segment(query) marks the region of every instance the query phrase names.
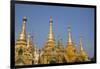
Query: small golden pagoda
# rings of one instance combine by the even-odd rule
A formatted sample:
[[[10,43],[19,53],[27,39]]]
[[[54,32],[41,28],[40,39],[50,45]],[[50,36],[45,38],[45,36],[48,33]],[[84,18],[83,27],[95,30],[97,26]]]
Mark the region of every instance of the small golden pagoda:
[[[67,47],[66,45],[64,56],[67,63],[72,63],[76,62],[77,56],[77,50],[73,41],[72,42],[71,29],[72,28],[68,27],[68,36]]]
[[[79,61],[84,62],[89,61],[88,55],[87,54],[84,50],[82,40],[81,36],[80,39],[80,46],[79,57]]]
[[[53,32],[52,27],[52,25],[53,21],[51,16],[50,19],[49,23],[50,23],[48,35],[47,40],[44,46],[43,50],[43,54],[41,56],[40,63],[43,64],[49,64],[51,60],[52,57],[50,56],[53,54],[51,54],[55,46],[55,41]]]
[[[33,39],[33,35],[32,37],[29,33],[27,40],[27,51],[28,51],[31,58],[30,59],[32,63],[33,65],[34,63],[34,50],[35,52],[34,48]]]
[[[26,32],[26,21],[27,21],[26,17],[23,17],[22,29],[17,40],[15,44],[15,64],[16,66],[23,65],[31,65],[32,63],[32,57],[30,52],[28,51],[27,50],[27,45]]]

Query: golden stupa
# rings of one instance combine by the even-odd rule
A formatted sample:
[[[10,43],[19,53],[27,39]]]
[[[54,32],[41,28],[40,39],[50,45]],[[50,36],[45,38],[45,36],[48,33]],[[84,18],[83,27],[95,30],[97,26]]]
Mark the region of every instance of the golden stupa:
[[[64,56],[67,63],[73,63],[77,61],[77,50],[74,43],[72,39],[71,31],[71,27],[68,27],[68,39],[67,44],[65,50]]]
[[[32,65],[33,57],[32,53],[30,52],[32,52],[29,47],[31,47],[30,43],[30,38],[29,36],[27,41],[26,34],[26,21],[27,21],[26,17],[23,17],[23,19],[22,23],[23,21],[22,25],[22,29],[17,40],[15,44],[15,64],[16,66],[21,65]],[[32,49],[33,48],[31,48],[31,49]]]

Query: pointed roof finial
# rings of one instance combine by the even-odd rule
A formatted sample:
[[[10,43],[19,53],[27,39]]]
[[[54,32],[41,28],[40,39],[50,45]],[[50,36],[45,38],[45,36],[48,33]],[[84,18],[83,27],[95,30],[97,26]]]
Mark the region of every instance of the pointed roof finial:
[[[50,21],[52,21],[52,16],[50,16]]]
[[[50,19],[49,24],[50,22],[49,28],[48,39],[49,40],[53,40],[54,39],[53,34],[52,25],[53,21],[51,16],[50,15]]]
[[[26,28],[26,22],[27,20],[25,15],[23,18],[22,30],[23,34],[25,32]]]
[[[24,16],[23,19],[23,21],[27,21],[26,16]]]
[[[50,16],[50,23],[53,23],[52,16]]]
[[[68,32],[71,32],[71,26],[69,24],[68,28]]]
[[[72,39],[71,32],[71,28],[72,27],[68,26],[68,42],[71,43],[72,43]]]
[[[22,20],[22,29],[19,36],[19,39],[24,40],[26,40],[26,22],[27,20],[25,15]]]
[[[80,36],[80,50],[83,51],[84,50],[83,47],[82,36]]]

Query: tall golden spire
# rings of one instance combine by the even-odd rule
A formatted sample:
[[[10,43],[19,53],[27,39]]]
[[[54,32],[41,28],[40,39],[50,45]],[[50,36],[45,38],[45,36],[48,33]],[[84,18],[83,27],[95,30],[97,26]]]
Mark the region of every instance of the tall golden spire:
[[[52,29],[52,25],[53,21],[51,16],[50,15],[50,19],[49,24],[50,22],[49,28],[48,39],[49,40],[54,40],[54,37]]]
[[[85,53],[83,46],[82,37],[80,37],[80,51],[81,55],[84,54],[86,55],[86,51]]]
[[[68,43],[72,43],[72,39],[71,32],[71,27],[69,25],[68,30]]]
[[[82,40],[81,36],[80,39],[80,56],[79,60],[82,61],[90,61],[87,54],[84,50]]]
[[[25,16],[23,18],[22,29],[20,33],[19,38],[21,40],[26,40],[26,22],[27,20]]]
[[[66,62],[71,63],[76,62],[77,56],[77,51],[75,45],[72,40],[71,29],[69,25],[68,30],[68,39],[67,44],[65,50],[65,54],[64,54]]]
[[[40,59],[40,63],[43,64],[47,64],[51,62],[51,60],[50,60],[52,55],[53,54],[51,54],[55,47],[55,43],[53,31],[52,26],[53,21],[51,16],[50,18],[49,25],[50,23],[49,28],[49,30],[47,39],[43,49],[43,53]],[[47,56],[48,56],[48,57],[47,58]],[[44,58],[45,58],[45,59],[44,60]]]
[[[81,51],[85,50],[83,48],[82,38],[80,36],[80,51]]]

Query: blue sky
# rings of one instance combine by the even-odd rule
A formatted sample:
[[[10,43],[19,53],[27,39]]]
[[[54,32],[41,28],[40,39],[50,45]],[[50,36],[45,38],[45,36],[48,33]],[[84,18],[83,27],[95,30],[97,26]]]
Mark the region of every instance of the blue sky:
[[[51,15],[53,19],[53,28],[54,36],[56,41],[58,40],[58,36],[60,35],[62,39],[64,47],[66,47],[68,37],[68,33],[67,29],[70,24],[72,32],[72,38],[74,42],[75,43],[77,48],[79,48],[79,38],[81,34],[83,41],[83,45],[85,50],[91,58],[93,56],[94,52],[94,8],[88,8],[72,7],[67,7],[51,6],[36,5],[20,4],[16,4],[15,7],[15,39],[17,39],[20,31],[21,31],[22,21],[23,16],[26,16],[27,17],[26,30],[27,34],[31,33],[31,34],[34,38],[34,44],[35,42],[38,48],[42,48],[44,44],[47,39],[47,37],[49,29],[49,20]]]

